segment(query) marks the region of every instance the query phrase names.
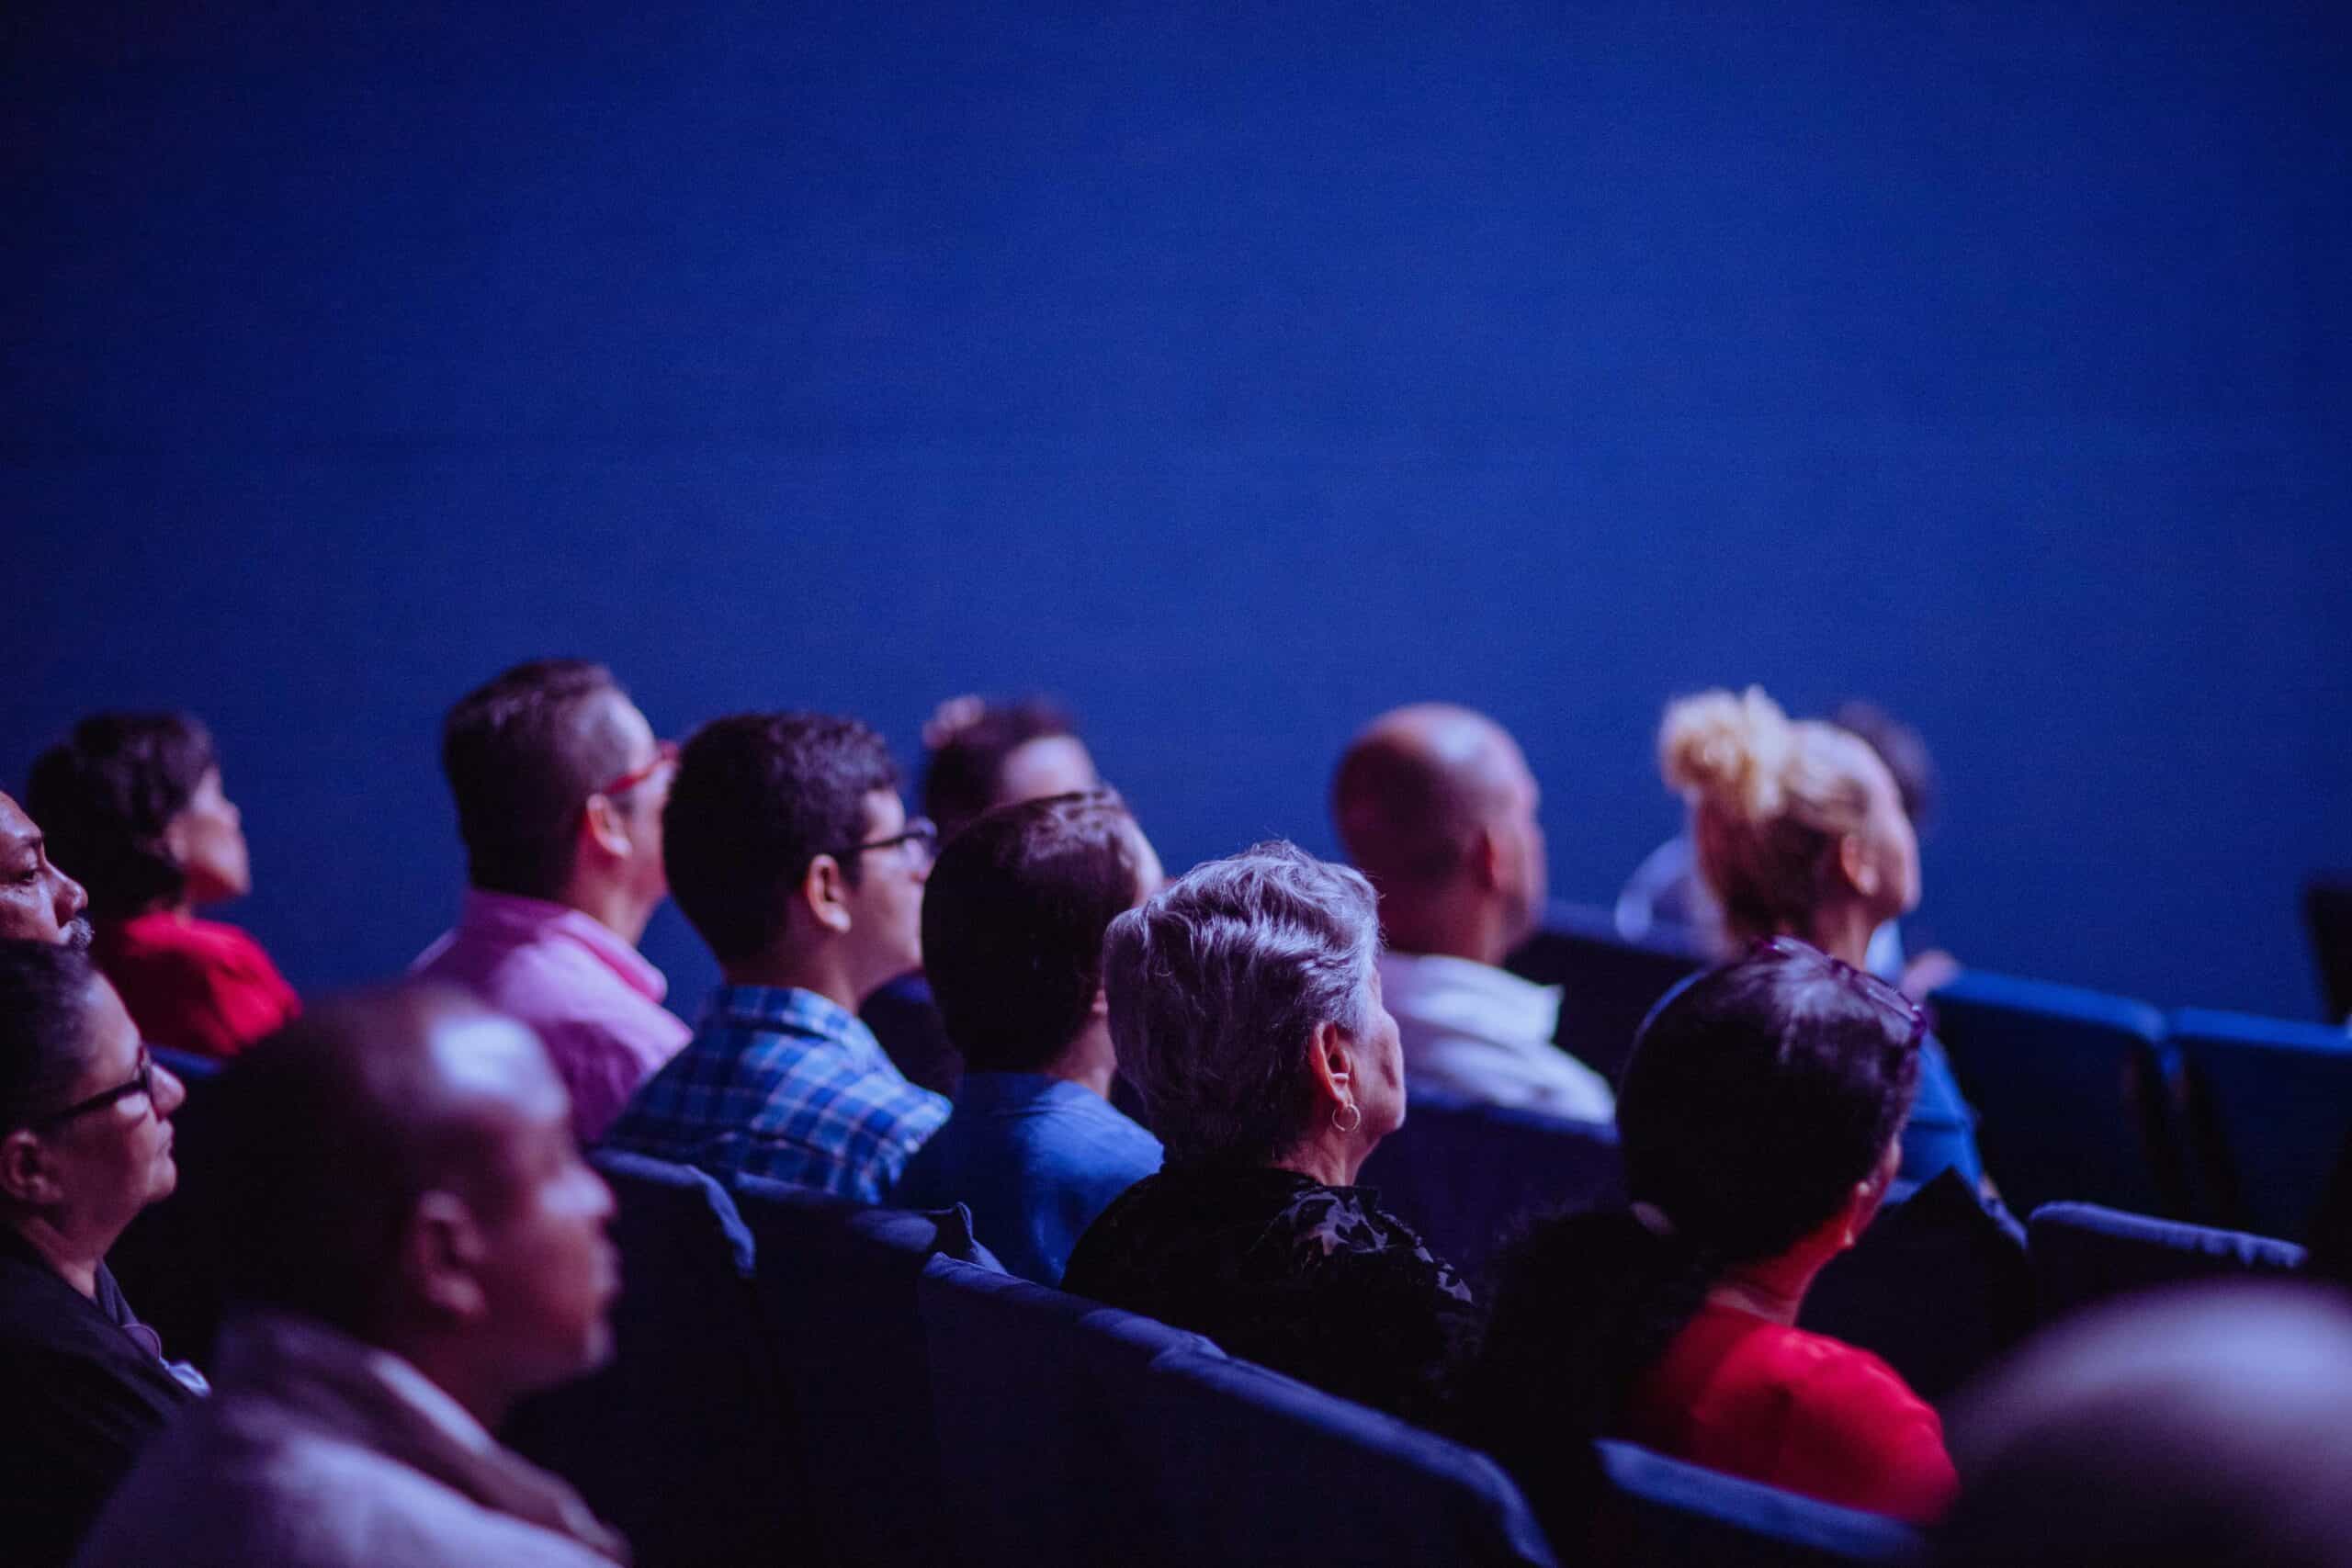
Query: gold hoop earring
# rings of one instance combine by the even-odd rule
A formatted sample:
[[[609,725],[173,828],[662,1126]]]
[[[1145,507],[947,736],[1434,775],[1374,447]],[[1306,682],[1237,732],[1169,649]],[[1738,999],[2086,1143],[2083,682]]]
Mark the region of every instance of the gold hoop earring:
[[[1360,1108],[1352,1101],[1348,1101],[1332,1113],[1332,1124],[1335,1130],[1342,1135],[1351,1134],[1361,1126],[1363,1118]],[[1343,1115],[1350,1119],[1343,1122],[1341,1119]]]

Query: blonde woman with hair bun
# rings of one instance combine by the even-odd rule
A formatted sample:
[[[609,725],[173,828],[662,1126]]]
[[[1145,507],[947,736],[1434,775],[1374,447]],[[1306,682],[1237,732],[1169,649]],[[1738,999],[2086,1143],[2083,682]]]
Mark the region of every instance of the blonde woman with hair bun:
[[[1677,699],[1667,707],[1657,740],[1661,773],[1688,804],[1697,871],[1721,908],[1724,934],[1737,945],[1778,936],[1795,936],[1856,970],[1869,970],[1874,934],[1918,904],[1921,884],[1917,839],[1895,778],[1878,752],[1860,736],[1829,722],[1792,719],[1759,687],[1738,693],[1720,688]],[[1982,1181],[1970,1111],[1954,1083],[1940,1047],[1930,1039],[1924,1052],[1917,1105],[1904,1138],[1903,1180],[1922,1181],[1951,1165],[1973,1183]]]

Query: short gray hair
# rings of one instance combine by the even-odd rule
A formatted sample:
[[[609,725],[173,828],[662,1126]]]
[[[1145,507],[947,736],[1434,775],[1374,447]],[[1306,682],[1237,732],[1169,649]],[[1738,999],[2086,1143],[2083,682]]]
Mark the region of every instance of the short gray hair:
[[[1369,1023],[1379,936],[1374,891],[1359,872],[1320,861],[1280,840],[1200,866],[1113,922],[1106,932],[1103,977],[1112,1033],[1123,1069],[1139,1091],[1170,1162],[1269,1164],[1297,1144],[1312,1111],[1307,1049],[1317,1028],[1327,1021],[1361,1033]]]

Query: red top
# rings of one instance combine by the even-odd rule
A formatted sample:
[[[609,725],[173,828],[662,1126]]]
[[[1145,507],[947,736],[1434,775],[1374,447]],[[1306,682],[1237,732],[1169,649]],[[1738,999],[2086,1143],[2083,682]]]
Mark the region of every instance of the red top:
[[[99,926],[91,951],[99,967],[119,990],[143,1039],[153,1044],[219,1057],[231,1056],[293,1019],[300,1010],[298,997],[257,942],[237,928],[165,910]]]
[[[1880,1358],[1836,1340],[1710,1302],[1700,1311],[1647,1375],[1636,1383],[1623,1416],[1623,1437],[1667,1455],[1836,1504],[1918,1522],[1935,1519],[1953,1499],[1958,1484],[1938,1416]]]

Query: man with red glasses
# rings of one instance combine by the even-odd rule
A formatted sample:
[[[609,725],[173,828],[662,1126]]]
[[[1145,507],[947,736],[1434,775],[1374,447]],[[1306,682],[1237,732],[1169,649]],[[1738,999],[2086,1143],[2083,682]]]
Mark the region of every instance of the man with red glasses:
[[[444,723],[443,761],[468,855],[469,885],[458,925],[419,956],[413,973],[464,987],[538,1032],[570,1092],[575,1133],[583,1144],[600,1137],[640,1083],[676,1054],[690,1035],[686,1024],[662,1006],[667,980],[636,948],[648,921],[666,895],[661,819],[676,756],[604,666],[577,660],[540,660],[512,668],[458,701]]]

